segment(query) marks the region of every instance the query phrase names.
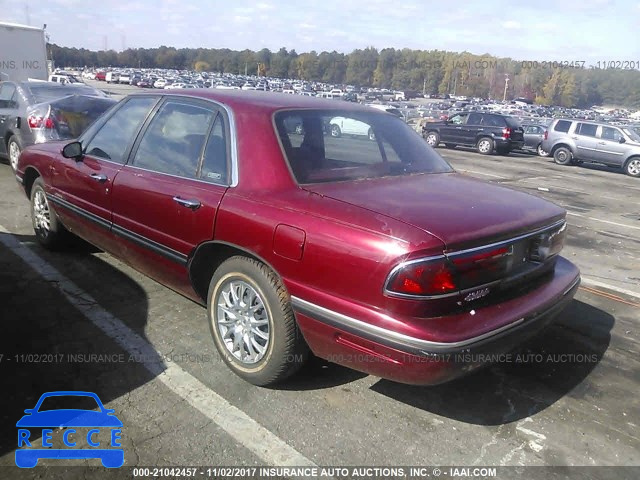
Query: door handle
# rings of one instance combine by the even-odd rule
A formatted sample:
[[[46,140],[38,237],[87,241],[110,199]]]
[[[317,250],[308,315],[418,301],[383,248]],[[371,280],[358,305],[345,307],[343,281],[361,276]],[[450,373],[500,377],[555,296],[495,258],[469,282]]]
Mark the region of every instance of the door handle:
[[[103,183],[107,181],[108,179],[108,177],[106,175],[93,173],[93,174],[90,175],[91,178],[100,183]]]
[[[606,142],[598,142],[598,145],[606,145]]]
[[[173,199],[176,202],[180,205],[190,209],[194,210],[198,209],[201,205],[201,201],[191,199],[191,200],[187,199],[183,199],[178,196],[174,196]]]

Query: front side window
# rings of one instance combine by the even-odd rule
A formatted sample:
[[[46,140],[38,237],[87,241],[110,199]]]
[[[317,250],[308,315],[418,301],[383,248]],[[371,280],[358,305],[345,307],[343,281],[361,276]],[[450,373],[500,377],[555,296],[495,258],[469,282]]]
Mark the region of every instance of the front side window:
[[[406,124],[396,117],[376,112],[369,113],[348,111],[305,111],[285,111],[277,113],[275,118],[276,128],[295,179],[302,184],[353,180],[425,173],[438,173],[453,172],[452,167],[430,147]]]
[[[458,125],[463,124],[465,124],[467,120],[469,114],[467,113],[463,113],[465,114],[458,114],[451,117],[450,122],[450,123]]]
[[[621,138],[623,138],[621,133],[618,129],[610,127],[604,126],[602,128],[602,132],[601,137],[602,139],[607,140],[619,142]]]
[[[85,147],[85,154],[105,159],[114,162],[123,164],[126,160],[124,155],[141,125],[157,100],[157,97],[139,97],[130,99],[107,120]]]
[[[197,172],[208,132],[215,117],[215,112],[207,108],[177,101],[168,101],[160,109],[144,134],[132,162],[134,166],[161,173],[191,178],[197,178]]]

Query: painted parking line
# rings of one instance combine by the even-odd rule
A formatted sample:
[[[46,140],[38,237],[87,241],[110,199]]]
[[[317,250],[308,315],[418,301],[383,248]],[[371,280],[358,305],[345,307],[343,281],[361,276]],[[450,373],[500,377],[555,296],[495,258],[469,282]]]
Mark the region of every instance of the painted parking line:
[[[572,212],[568,211],[567,215],[583,218],[593,221],[604,223],[608,224],[627,228],[636,230],[640,230],[640,226],[635,226],[611,221],[597,218],[580,214],[581,213]]]
[[[42,277],[57,287],[66,300],[89,320],[130,354],[146,361],[140,362],[159,380],[174,393],[178,395],[225,431],[239,443],[267,464],[275,466],[302,466],[315,467],[314,463],[253,419],[210,389],[197,379],[174,363],[163,366],[153,359],[162,358],[162,354],[143,338],[128,327],[120,320],[101,307],[98,302],[27,247],[0,224],[0,242],[20,258]]]

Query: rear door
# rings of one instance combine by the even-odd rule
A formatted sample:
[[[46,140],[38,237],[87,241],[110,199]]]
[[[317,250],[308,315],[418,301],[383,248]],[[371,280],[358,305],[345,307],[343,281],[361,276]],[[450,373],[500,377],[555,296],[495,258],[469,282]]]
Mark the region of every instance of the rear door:
[[[56,162],[52,162],[50,170],[52,189],[49,198],[63,222],[69,229],[88,241],[106,250],[117,253],[117,246],[110,232],[112,221],[112,197],[114,181],[123,164],[141,126],[159,97],[132,97],[124,103],[105,120],[91,128],[82,139],[84,155],[81,160],[70,159],[59,156]]]
[[[466,123],[460,131],[460,135],[461,141],[459,142],[468,145],[475,145],[477,137],[482,134],[486,127],[483,123],[483,114],[475,112],[468,114],[468,118]]]
[[[594,124],[580,122],[576,125],[573,138],[575,138],[577,154],[577,158],[588,161],[599,161],[599,155],[597,151],[597,145],[598,141],[597,139],[598,125]]]
[[[164,284],[189,295],[190,283],[186,266],[188,258],[197,245],[213,238],[217,209],[230,183],[230,133],[226,113],[214,103],[200,100],[178,97],[167,97],[145,127],[126,166],[120,171],[113,186],[113,232],[122,238],[123,256],[133,265]]]

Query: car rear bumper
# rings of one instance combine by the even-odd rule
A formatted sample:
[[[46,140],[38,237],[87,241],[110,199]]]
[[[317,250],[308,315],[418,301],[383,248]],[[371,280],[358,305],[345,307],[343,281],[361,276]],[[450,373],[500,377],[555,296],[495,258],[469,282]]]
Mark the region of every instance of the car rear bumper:
[[[527,314],[517,316],[498,328],[473,337],[449,342],[436,342],[408,336],[365,323],[294,297],[292,301],[298,323],[312,351],[318,356],[339,364],[367,373],[403,383],[422,385],[433,385],[446,382],[486,365],[499,361],[501,356],[510,351],[548,325],[572,300],[580,284],[579,270],[567,260],[560,258],[556,267],[556,274],[544,288],[547,294],[550,288],[556,292],[552,298],[543,303],[535,300],[544,297],[538,290],[531,292],[524,297],[530,306]],[[494,314],[508,316],[510,312],[503,312],[498,304]]]

